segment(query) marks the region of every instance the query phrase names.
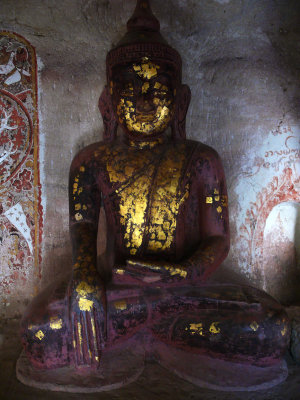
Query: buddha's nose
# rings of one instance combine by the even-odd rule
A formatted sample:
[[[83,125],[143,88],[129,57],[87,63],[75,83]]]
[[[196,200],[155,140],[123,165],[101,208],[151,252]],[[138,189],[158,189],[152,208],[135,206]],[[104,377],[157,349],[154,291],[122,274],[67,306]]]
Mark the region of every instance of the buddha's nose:
[[[140,95],[137,100],[136,106],[138,112],[150,112],[154,111],[155,107],[149,96],[145,95]]]

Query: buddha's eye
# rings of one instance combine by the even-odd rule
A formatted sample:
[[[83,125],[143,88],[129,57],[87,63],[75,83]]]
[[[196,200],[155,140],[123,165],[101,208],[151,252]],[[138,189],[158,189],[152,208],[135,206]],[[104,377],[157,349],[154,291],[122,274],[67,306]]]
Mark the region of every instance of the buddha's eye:
[[[134,92],[133,94],[133,90],[125,89],[126,90],[122,90],[120,93],[122,97],[129,97],[133,96]]]
[[[154,95],[159,97],[161,96],[165,96],[170,94],[170,90],[169,90],[168,86],[165,85],[157,81],[157,82],[154,83]]]
[[[161,90],[155,90],[157,91],[153,91],[155,92],[153,93],[155,97],[161,98],[165,98],[170,96],[170,92],[169,91]]]
[[[123,88],[122,88],[120,92],[121,96],[126,97],[128,97],[133,96],[134,92],[133,89],[133,85],[130,83],[129,83]]]

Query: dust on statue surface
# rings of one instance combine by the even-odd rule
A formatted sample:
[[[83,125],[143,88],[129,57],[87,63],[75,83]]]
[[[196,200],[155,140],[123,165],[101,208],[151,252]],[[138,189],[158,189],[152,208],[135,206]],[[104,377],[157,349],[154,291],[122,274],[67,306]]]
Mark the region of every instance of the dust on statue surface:
[[[98,370],[105,374],[105,363],[115,349],[142,347],[146,351],[143,360],[149,356],[181,376],[201,386],[215,387],[226,387],[221,376],[224,365],[228,371],[232,371],[228,388],[237,385],[253,388],[256,384],[236,373],[237,365],[246,376],[251,369],[261,371],[263,383],[283,380],[282,359],[287,347],[289,335],[289,325],[284,311],[279,304],[265,293],[249,287],[204,284],[208,278],[223,261],[229,249],[228,208],[225,178],[218,154],[208,146],[185,138],[185,119],[190,99],[190,89],[181,83],[181,59],[178,53],[166,43],[159,31],[159,23],[153,15],[147,0],[138,1],[134,14],[128,22],[128,32],[118,45],[107,54],[107,84],[100,98],[99,104],[105,127],[104,140],[84,148],[75,158],[71,166],[69,187],[70,227],[73,249],[73,271],[71,276],[61,282],[53,284],[34,299],[22,320],[22,338],[27,358],[32,369],[59,369],[68,366],[72,374],[79,370],[86,375],[97,376]],[[102,266],[97,266],[97,239],[99,212],[102,205],[105,210],[107,225],[107,245],[104,269],[110,271],[109,276],[102,273]],[[118,139],[116,134],[118,125],[122,126],[124,137]],[[120,386],[127,381],[126,371],[116,384]],[[213,367],[209,376],[203,376],[203,372],[212,363]],[[203,366],[191,371],[190,362]],[[171,127],[172,136],[166,134],[167,127]],[[273,371],[280,365],[280,373]],[[239,382],[234,384],[234,375]]]

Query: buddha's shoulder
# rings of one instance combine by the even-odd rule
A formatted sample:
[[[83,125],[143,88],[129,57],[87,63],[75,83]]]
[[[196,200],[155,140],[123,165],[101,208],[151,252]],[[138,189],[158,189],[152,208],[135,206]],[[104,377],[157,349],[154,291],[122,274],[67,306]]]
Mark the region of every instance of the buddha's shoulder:
[[[104,141],[100,141],[91,144],[85,147],[79,151],[73,159],[73,163],[77,163],[80,162],[84,163],[97,161],[100,162],[105,160],[109,157],[115,156],[118,153],[122,151],[122,144],[117,141],[110,142]]]
[[[220,159],[219,155],[216,150],[209,146],[201,142],[196,141],[192,140],[186,140],[183,142],[187,150],[188,150],[192,151],[194,160],[199,160],[216,161]]]

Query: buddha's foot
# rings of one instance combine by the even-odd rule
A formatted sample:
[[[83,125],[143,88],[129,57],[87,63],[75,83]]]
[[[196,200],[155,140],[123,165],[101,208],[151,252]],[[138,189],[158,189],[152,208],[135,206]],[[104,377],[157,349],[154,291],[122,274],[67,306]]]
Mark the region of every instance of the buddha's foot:
[[[128,384],[136,380],[143,371],[144,367],[145,353],[143,345],[138,345],[140,340],[133,338],[124,345],[116,347],[103,351],[101,358],[100,366],[98,369],[88,368],[76,368],[72,366],[68,366],[54,369],[45,369],[35,368],[29,361],[24,350],[21,354],[17,362],[16,371],[17,377],[23,384],[41,389],[56,391],[60,391],[80,393],[87,393],[107,391],[119,388]]]
[[[253,391],[267,389],[276,385],[282,382],[287,378],[288,372],[286,362],[282,359],[272,366],[262,367],[246,364],[236,363],[198,354],[193,354],[171,347],[158,341],[155,345],[157,353],[157,359],[162,366],[184,379],[200,387],[216,390],[227,391]]]

